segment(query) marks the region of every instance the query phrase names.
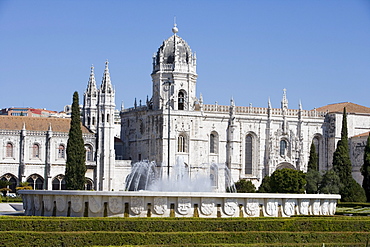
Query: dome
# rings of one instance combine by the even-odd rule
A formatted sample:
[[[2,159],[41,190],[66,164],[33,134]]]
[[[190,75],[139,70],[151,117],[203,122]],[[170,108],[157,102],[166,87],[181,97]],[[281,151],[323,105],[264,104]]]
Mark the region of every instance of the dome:
[[[165,64],[173,64],[174,62],[178,63],[187,64],[192,63],[192,52],[188,44],[180,37],[176,35],[176,33],[170,37],[166,40],[163,43],[158,50],[156,56],[156,64],[164,63]],[[175,59],[175,54],[176,56],[176,62]]]

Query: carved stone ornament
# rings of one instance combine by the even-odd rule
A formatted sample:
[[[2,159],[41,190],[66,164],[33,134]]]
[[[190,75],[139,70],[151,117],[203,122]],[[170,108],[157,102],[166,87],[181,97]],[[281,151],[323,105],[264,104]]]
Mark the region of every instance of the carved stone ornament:
[[[89,196],[89,208],[91,212],[96,213],[100,212],[102,208],[102,197],[100,196]]]
[[[266,214],[269,216],[277,217],[278,215],[278,202],[272,199],[268,199],[266,203],[265,210]]]
[[[81,211],[83,207],[83,196],[78,196],[72,195],[71,198],[71,207],[74,212],[76,212],[76,213]]]
[[[139,214],[143,211],[144,211],[144,197],[131,197],[131,210],[134,214],[138,215]]]
[[[123,207],[123,198],[121,197],[109,197],[108,202],[109,209],[112,213],[116,214],[122,211]]]
[[[259,201],[258,199],[251,198],[253,199],[247,199],[246,202],[245,211],[247,215],[252,217],[257,216],[259,216],[260,212]]]
[[[159,215],[163,215],[167,210],[167,198],[165,197],[154,197],[154,208],[153,208],[155,213]]]
[[[44,209],[47,211],[51,211],[52,209],[53,204],[52,201],[53,197],[51,196],[44,195],[43,198],[44,205]]]
[[[33,207],[32,202],[31,195],[25,195],[27,196],[26,201],[26,206],[25,210],[31,210]]]
[[[310,202],[309,199],[301,199],[300,202],[299,206],[299,210],[300,214],[304,215],[308,215],[309,213],[309,206]]]
[[[328,200],[324,200],[322,203],[321,208],[321,214],[324,215],[329,215],[329,202]]]
[[[315,200],[312,205],[312,211],[313,215],[320,215],[320,200]]]
[[[337,205],[336,200],[331,200],[329,204],[329,213],[330,215],[334,215],[336,210],[336,203]]]
[[[201,207],[200,207],[202,214],[207,215],[207,216],[212,214],[214,212],[215,206],[214,200],[211,198],[202,198],[201,203]]]
[[[189,198],[178,198],[178,202],[177,209],[180,214],[184,215],[188,214],[191,207],[191,199]]]
[[[227,198],[224,204],[224,210],[225,214],[230,216],[234,215],[237,210],[238,206],[237,200],[232,198],[228,198],[228,200]]]
[[[295,207],[297,203],[296,200],[292,199],[286,199],[284,205],[284,214],[288,216],[291,216],[295,214]]]
[[[34,204],[35,210],[40,210],[40,199],[38,195],[34,195]]]
[[[64,196],[56,196],[55,199],[56,203],[56,207],[57,211],[62,212],[65,210],[66,204],[66,197]]]

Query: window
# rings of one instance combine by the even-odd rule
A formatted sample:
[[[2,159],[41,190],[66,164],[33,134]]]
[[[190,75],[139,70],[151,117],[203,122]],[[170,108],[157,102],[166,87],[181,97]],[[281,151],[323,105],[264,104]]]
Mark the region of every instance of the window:
[[[210,135],[210,153],[214,154],[218,153],[218,134],[216,132],[212,132]]]
[[[185,145],[185,140],[186,140],[184,135],[179,135],[178,140],[178,152],[186,152]]]
[[[87,178],[85,178],[86,183],[85,184],[85,190],[93,190],[93,181],[91,179]]]
[[[58,158],[60,159],[64,159],[65,157],[65,149],[64,145],[60,144],[62,145],[59,145],[58,150]]]
[[[86,153],[86,161],[93,161],[93,151],[91,146],[90,145],[86,145],[85,147]]]
[[[16,177],[14,175],[7,173],[9,174],[5,174],[3,177],[2,176],[0,180],[2,181],[6,181],[10,182],[10,185],[9,185],[5,187],[10,189],[10,191],[8,192],[12,193],[16,193],[17,181]]]
[[[64,175],[60,174],[61,175],[57,175],[52,181],[52,190],[65,190],[66,188],[65,180]]]
[[[253,140],[252,135],[248,135],[246,136],[245,147],[245,174],[252,174],[253,156]]]
[[[184,110],[185,101],[184,92],[179,92],[178,97],[178,110]]]
[[[280,143],[280,154],[281,156],[285,156],[286,155],[287,141],[285,140],[281,140]]]
[[[42,177],[36,174],[34,174],[30,176],[27,180],[27,181],[29,185],[30,186],[35,190],[42,190],[43,188],[44,181]]]
[[[110,116],[111,115],[107,114],[107,121],[109,124],[110,120]]]
[[[13,144],[9,142],[8,142],[6,146],[6,157],[10,157],[9,158],[13,157]]]
[[[33,147],[32,156],[34,158],[40,158],[40,147],[39,145],[35,143],[34,145],[33,143]]]
[[[92,119],[92,125],[95,125],[95,116],[93,116]]]

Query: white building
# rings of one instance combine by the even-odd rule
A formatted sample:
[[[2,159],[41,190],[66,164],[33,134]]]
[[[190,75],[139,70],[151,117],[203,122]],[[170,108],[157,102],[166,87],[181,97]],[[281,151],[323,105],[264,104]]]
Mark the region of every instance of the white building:
[[[126,179],[131,170],[131,163],[143,160],[155,161],[166,175],[168,166],[172,167],[178,158],[184,160],[188,174],[192,177],[206,169],[212,170],[212,164],[226,164],[231,172],[233,180],[248,179],[258,186],[264,176],[270,175],[278,168],[290,168],[306,171],[311,143],[314,142],[319,158],[319,170],[331,169],[333,152],[340,137],[343,107],[346,107],[348,115],[348,131],[350,140],[354,177],[361,184],[362,178],[359,172],[364,145],[363,136],[360,142],[358,135],[364,136],[370,129],[370,108],[350,103],[333,104],[312,110],[303,110],[300,103],[297,110],[289,108],[286,91],[284,88],[280,108],[273,108],[269,101],[266,108],[239,106],[231,98],[229,106],[204,104],[202,95],[197,96],[196,87],[197,80],[196,65],[196,56],[185,41],[177,35],[178,30],[176,26],[172,30],[174,34],[162,43],[153,59],[153,70],[151,75],[153,84],[152,97],[145,104],[126,109],[121,109],[120,138],[117,137],[117,114],[115,108],[115,94],[111,81],[107,62],[101,85],[97,87],[92,67],[87,89],[84,95],[83,110],[84,138],[86,146],[89,188],[100,190],[121,190],[125,188]],[[52,118],[27,120],[23,117],[0,117],[0,136],[3,143],[0,153],[0,178],[10,180],[15,183],[22,181],[33,182],[34,188],[60,189],[65,167],[65,154],[61,150],[65,150],[68,137],[69,119],[56,119]],[[32,124],[39,126],[33,129]]]

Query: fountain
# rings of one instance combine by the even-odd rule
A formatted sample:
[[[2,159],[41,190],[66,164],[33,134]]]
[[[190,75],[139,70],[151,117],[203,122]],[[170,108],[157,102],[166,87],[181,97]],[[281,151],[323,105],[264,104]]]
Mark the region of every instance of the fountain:
[[[144,161],[138,162],[133,165],[131,174],[127,178],[125,190],[128,191],[138,191],[142,190],[176,192],[226,192],[227,189],[232,192],[236,192],[228,167],[224,164],[204,164],[200,165],[195,173],[191,174],[190,173],[188,168],[181,157],[178,157],[176,162],[172,170],[173,174],[169,177],[163,177],[163,166],[157,166],[155,162]]]
[[[226,188],[233,188],[233,183],[230,177],[230,173],[225,165],[209,164],[203,164],[196,168],[196,172],[192,174],[182,160],[178,159],[172,169],[169,177],[164,177],[162,167],[157,165],[153,162],[139,162],[132,166],[132,172],[127,178],[125,191],[89,191],[23,190],[18,193],[22,195],[25,215],[48,216],[85,217],[200,217],[208,218],[225,217],[288,217],[294,215],[334,215],[337,201],[341,195],[313,194],[232,193],[225,193]]]

